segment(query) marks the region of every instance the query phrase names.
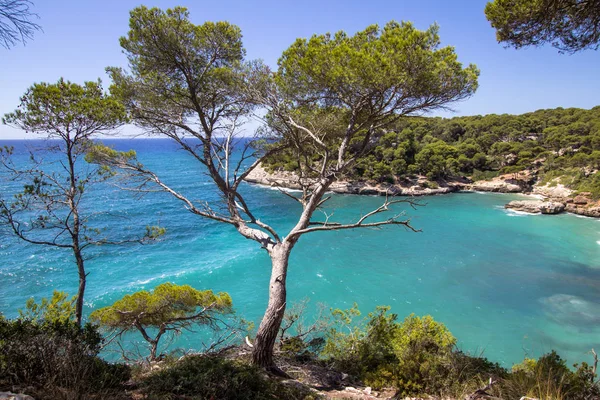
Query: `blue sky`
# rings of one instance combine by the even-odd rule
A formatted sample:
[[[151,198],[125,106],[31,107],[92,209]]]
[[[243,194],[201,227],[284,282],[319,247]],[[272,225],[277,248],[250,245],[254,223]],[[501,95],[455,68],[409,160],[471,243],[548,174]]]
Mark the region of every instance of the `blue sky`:
[[[36,34],[34,40],[8,50],[0,48],[0,115],[12,111],[18,104],[19,98],[33,82],[54,82],[61,77],[79,83],[100,77],[107,88],[109,82],[104,70],[106,66],[126,66],[117,39],[128,31],[128,11],[141,4],[165,8],[180,5],[188,7],[192,21],[199,24],[208,20],[226,20],[241,27],[248,58],[260,58],[275,68],[279,55],[298,37],[340,30],[352,33],[374,23],[383,24],[391,19],[411,21],[422,30],[434,22],[438,22],[443,45],[453,45],[462,63],[475,63],[481,70],[480,87],[472,99],[453,105],[455,112],[433,113],[443,116],[510,113],[517,114],[544,108],[565,107],[590,108],[600,104],[600,51],[586,51],[573,55],[560,54],[550,46],[517,50],[496,43],[495,34],[483,12],[487,0],[429,0],[313,1],[241,1],[156,1],[144,2],[124,0],[75,0],[33,0],[43,31]],[[0,125],[0,139],[28,138],[23,132]]]

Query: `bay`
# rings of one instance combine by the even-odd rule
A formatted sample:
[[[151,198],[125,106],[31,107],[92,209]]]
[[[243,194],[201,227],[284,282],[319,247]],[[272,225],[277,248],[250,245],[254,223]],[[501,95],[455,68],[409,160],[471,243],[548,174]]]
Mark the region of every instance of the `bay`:
[[[479,353],[506,366],[555,349],[571,363],[590,359],[588,351],[598,344],[600,329],[600,221],[568,214],[554,216],[521,214],[504,210],[503,204],[523,196],[483,193],[458,193],[419,199],[426,205],[413,209],[402,206],[418,234],[396,226],[377,229],[316,233],[304,236],[292,252],[288,282],[290,303],[309,297],[313,312],[318,302],[334,308],[349,308],[356,301],[364,315],[378,305],[388,305],[402,318],[410,313],[429,314],[445,324],[457,338],[464,351]],[[270,267],[268,255],[252,241],[245,240],[231,227],[200,218],[186,211],[182,204],[163,193],[150,193],[139,198],[105,184],[89,193],[88,212],[103,211],[95,221],[107,230],[134,235],[143,231],[145,226],[158,224],[168,229],[165,237],[155,244],[96,248],[87,264],[89,272],[85,312],[110,304],[125,294],[152,287],[167,281],[230,293],[238,314],[258,323],[266,306]],[[67,251],[23,244],[3,229],[0,233],[0,312],[13,318],[29,297],[51,296],[53,288],[75,294],[78,276]],[[118,150],[136,149],[140,160],[189,197],[217,203],[219,198],[196,161],[168,141],[154,139],[106,140]],[[300,211],[298,204],[275,190],[247,184],[244,191],[257,216],[284,232],[292,226]],[[382,197],[334,195],[327,206],[337,220],[349,221],[381,205]],[[17,162],[27,162],[26,148],[41,144],[34,141],[3,141],[17,148]],[[197,348],[199,339],[194,334],[183,336],[176,345]],[[16,188],[4,182],[3,195]]]

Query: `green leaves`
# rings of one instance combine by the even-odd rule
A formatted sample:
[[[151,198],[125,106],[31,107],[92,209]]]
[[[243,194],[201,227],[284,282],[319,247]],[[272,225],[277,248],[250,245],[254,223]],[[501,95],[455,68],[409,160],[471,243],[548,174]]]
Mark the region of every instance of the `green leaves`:
[[[91,164],[99,164],[107,168],[113,165],[120,164],[124,164],[132,161],[137,163],[137,155],[134,150],[124,151],[118,151],[101,143],[94,143],[89,147],[85,156],[85,161]],[[103,170],[104,174],[110,170]]]
[[[94,311],[89,319],[107,327],[117,327],[127,329],[135,329],[135,323],[148,327],[157,327],[172,324],[182,319],[187,319],[193,323],[208,322],[211,315],[221,313],[230,313],[232,305],[231,297],[226,293],[214,294],[211,290],[201,291],[195,289],[188,285],[177,285],[170,283],[165,283],[156,287],[152,292],[144,291],[137,292],[131,295],[127,295],[110,306]]]
[[[199,291],[188,285],[176,285],[169,282],[156,286],[152,292],[140,291],[131,295],[127,295],[110,306],[94,311],[90,316],[90,321],[98,324],[102,327],[115,332],[118,337],[124,332],[132,330],[138,330],[150,346],[150,360],[156,360],[159,342],[164,333],[178,333],[195,325],[208,325],[215,330],[217,329],[216,318],[224,315],[233,314],[231,297],[225,292],[214,294],[211,290]],[[154,328],[156,336],[151,336],[147,328]]]
[[[125,108],[113,98],[104,94],[100,81],[94,82],[85,82],[83,86],[61,79],[55,84],[37,83],[31,86],[22,97],[18,109],[5,115],[2,120],[4,124],[14,125],[28,132],[44,134],[51,138],[69,138],[70,140],[85,139],[94,134],[106,132],[126,122]]]
[[[54,290],[51,298],[42,298],[40,303],[36,303],[33,297],[27,300],[25,310],[19,310],[19,319],[30,321],[37,323],[63,323],[72,322],[75,318],[75,307],[76,295],[69,299],[67,293]]]
[[[106,68],[113,82],[111,92],[126,104],[135,122],[146,127],[151,127],[162,133],[172,133],[175,127],[181,127],[187,117],[198,117],[198,111],[202,116],[202,129],[209,130],[216,123],[218,118],[225,117],[232,111],[232,98],[240,95],[234,89],[240,84],[244,51],[241,40],[241,32],[238,27],[227,22],[207,22],[201,25],[190,23],[187,9],[180,7],[164,10],[140,6],[130,12],[130,29],[127,36],[120,38],[120,43],[129,61],[129,72],[119,68]],[[186,134],[195,134],[187,129]]]
[[[517,48],[540,45],[548,43],[562,51],[571,53],[587,49],[597,50],[600,45],[600,2],[596,0],[495,0],[487,3],[485,10],[486,16],[495,30],[498,42],[504,42]]]
[[[374,24],[352,36],[339,32],[335,34],[315,35],[308,39],[299,39],[280,57],[277,81],[289,97],[300,102],[317,102],[349,108],[355,112],[408,113],[424,108],[433,108],[468,97],[476,90],[479,71],[473,64],[463,69],[451,47],[439,48],[438,26],[434,25],[425,31],[418,31],[411,23],[390,21],[383,29]]]

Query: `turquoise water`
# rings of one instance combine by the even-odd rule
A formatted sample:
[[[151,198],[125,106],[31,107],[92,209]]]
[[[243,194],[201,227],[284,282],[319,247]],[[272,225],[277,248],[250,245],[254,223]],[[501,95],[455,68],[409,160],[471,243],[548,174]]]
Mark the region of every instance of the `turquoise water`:
[[[302,238],[292,253],[288,283],[291,302],[308,297],[312,305],[321,302],[331,307],[348,308],[356,301],[365,314],[377,305],[391,305],[393,311],[402,317],[411,313],[433,315],[435,319],[444,322],[458,339],[462,350],[482,352],[489,358],[507,365],[555,349],[571,362],[589,359],[587,352],[600,343],[600,221],[566,214],[557,216],[526,215],[505,211],[502,206],[519,195],[460,193],[423,198],[425,207],[405,210],[420,233],[410,232],[400,227],[386,227],[381,229],[315,233]],[[88,263],[87,311],[107,305],[127,293],[150,288],[166,281],[229,292],[239,315],[258,322],[266,306],[270,267],[268,255],[253,242],[241,238],[233,228],[199,218],[185,211],[180,203],[163,194],[149,194],[139,199],[106,185],[90,193],[94,200],[86,205],[92,211],[111,211],[95,218],[109,230],[112,225],[120,227],[113,234],[139,233],[148,224],[159,224],[169,231],[162,241],[151,245],[97,248]],[[0,311],[13,317],[29,297],[49,296],[54,288],[75,294],[77,281],[74,265],[65,251],[22,244],[3,231],[0,237]],[[192,159],[165,140],[138,140],[110,142],[119,149],[135,148],[141,160],[193,199],[219,200],[202,171]],[[260,219],[284,231],[292,225],[300,211],[297,204],[277,191],[248,184],[244,191]],[[335,195],[329,203],[338,220],[347,221],[378,206],[383,199],[376,197]],[[179,345],[198,346],[193,334],[182,338]],[[3,194],[11,190],[10,184],[3,182]]]

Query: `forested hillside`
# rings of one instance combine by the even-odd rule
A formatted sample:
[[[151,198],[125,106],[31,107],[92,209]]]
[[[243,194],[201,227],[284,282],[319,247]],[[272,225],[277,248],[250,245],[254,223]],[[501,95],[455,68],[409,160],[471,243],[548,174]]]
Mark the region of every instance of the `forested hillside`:
[[[380,132],[372,137],[369,151],[362,155],[348,177],[352,179],[394,182],[404,176],[417,174],[426,175],[430,180],[447,179],[456,176],[468,176],[475,180],[490,178],[499,174],[516,172],[528,169],[537,174],[539,179],[547,181],[560,177],[560,181],[573,189],[592,192],[595,197],[600,196],[600,179],[596,172],[600,165],[600,105],[590,110],[573,108],[541,110],[521,115],[488,115],[450,118],[430,117],[410,117],[400,120],[394,129]],[[293,170],[299,165],[289,155],[273,161],[271,167]]]

